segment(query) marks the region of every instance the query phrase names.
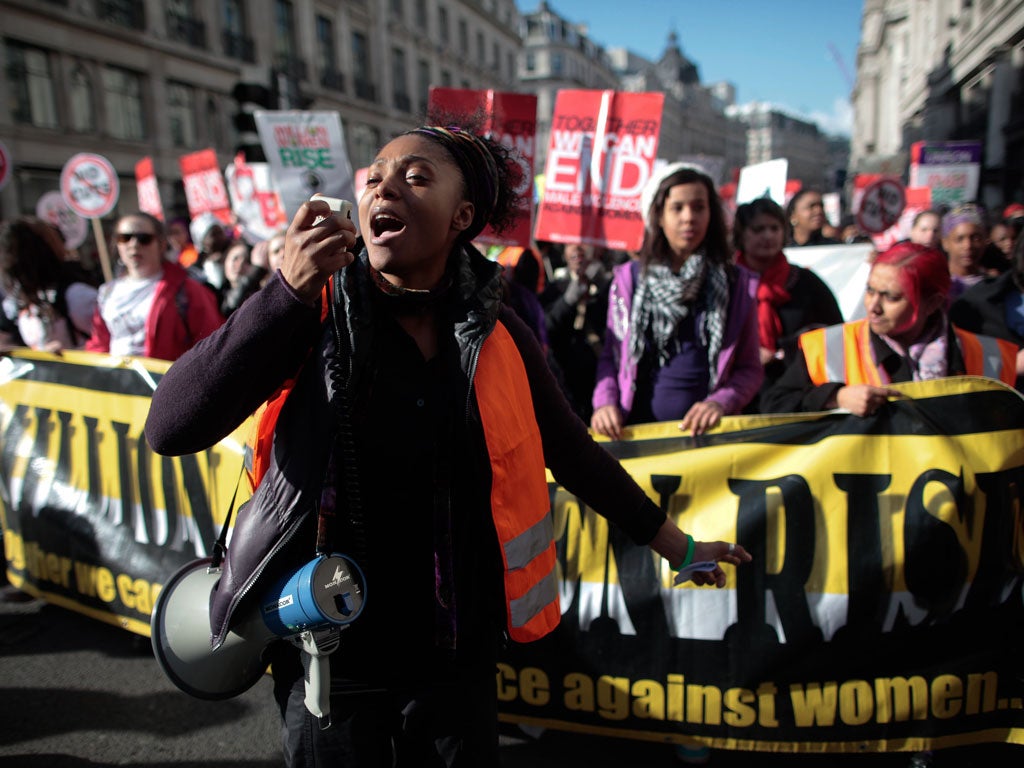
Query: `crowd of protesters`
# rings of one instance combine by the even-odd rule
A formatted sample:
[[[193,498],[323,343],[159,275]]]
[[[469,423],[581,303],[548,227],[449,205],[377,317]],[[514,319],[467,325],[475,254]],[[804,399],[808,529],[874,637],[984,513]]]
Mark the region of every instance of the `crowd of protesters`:
[[[505,269],[505,299],[534,332],[575,413],[598,433],[617,438],[626,424],[675,419],[696,434],[716,426],[724,414],[766,412],[766,404],[792,404],[776,390],[784,374],[801,379],[801,334],[844,322],[833,292],[812,270],[789,263],[783,248],[865,241],[863,237],[831,226],[824,217],[820,191],[801,189],[784,208],[767,198],[746,203],[727,216],[711,180],[699,170],[675,164],[650,183],[644,198],[645,240],[639,253],[614,252],[584,243],[507,248],[491,254]],[[52,352],[74,349],[175,360],[195,342],[212,332],[277,271],[284,248],[285,230],[253,244],[227,224],[179,217],[165,222],[136,211],[117,218],[109,246],[113,259],[113,279],[104,282],[98,269],[88,269],[64,245],[58,228],[29,215],[0,222],[0,351],[22,346]],[[917,213],[905,242],[938,255],[950,279],[944,294],[943,319],[951,328],[1024,345],[1024,205],[1012,203],[995,215],[974,203]],[[903,349],[908,381],[926,377]],[[1019,386],[1024,380],[1024,352],[1012,371]]]
[[[983,375],[1020,388],[1024,366],[1024,205],[1010,204],[996,222],[977,204],[918,214],[907,240],[874,255],[864,293],[865,319],[844,318],[828,285],[809,269],[789,263],[784,247],[836,246],[849,237],[827,226],[820,191],[800,190],[785,208],[767,199],[748,202],[729,215],[711,178],[700,168],[674,162],[658,171],[640,196],[645,238],[637,253],[612,253],[584,243],[507,248],[493,255],[505,272],[501,283],[506,315],[519,314],[524,337],[536,337],[538,364],[557,402],[557,382],[573,410],[554,432],[575,436],[572,450],[554,453],[578,458],[588,425],[594,434],[619,439],[630,424],[669,420],[696,435],[715,429],[730,414],[842,409],[867,418],[901,392],[890,385],[960,375]],[[21,216],[0,224],[0,353],[21,346],[58,354],[71,349],[178,361],[178,389],[163,397],[175,406],[214,356],[209,344],[254,320],[274,299],[294,305],[280,287],[299,274],[294,265],[301,238],[281,232],[254,244],[227,225],[174,219],[167,224],[148,214],[133,211],[116,219],[111,239],[112,269],[104,281],[74,258],[55,227],[35,217]],[[478,152],[480,139],[431,127],[386,149],[389,164],[404,164],[409,144],[421,154],[468,146]],[[288,678],[288,708],[303,690],[298,666],[274,663]],[[679,747],[675,756],[684,762],[707,762],[708,749]],[[484,264],[467,235],[456,243],[467,262]],[[306,204],[292,228],[313,230],[318,222]],[[490,702],[490,668],[485,665],[477,698],[465,701]],[[306,293],[318,297],[329,270],[323,269]],[[453,240],[435,254],[441,276]],[[410,350],[398,323],[392,345]],[[165,402],[163,421],[176,425],[177,413]],[[378,246],[388,240],[386,227],[369,239]],[[445,231],[428,211],[422,225]],[[226,319],[259,294],[222,332]],[[344,246],[354,253],[359,244],[351,232]],[[408,300],[431,292],[412,286]],[[194,344],[216,332],[215,338],[189,353]],[[480,202],[496,199],[492,186]],[[688,564],[697,546],[690,537]],[[427,476],[416,488],[433,488]],[[382,458],[393,446],[377,445]],[[471,177],[472,163],[458,170]]]

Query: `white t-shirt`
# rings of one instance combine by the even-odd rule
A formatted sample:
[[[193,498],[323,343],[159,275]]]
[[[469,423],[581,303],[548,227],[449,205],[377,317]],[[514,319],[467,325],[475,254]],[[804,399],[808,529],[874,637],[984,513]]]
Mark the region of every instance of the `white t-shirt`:
[[[99,299],[102,317],[110,333],[109,354],[119,356],[139,356],[145,353],[146,321],[151,309],[157,285],[163,275],[159,274],[149,278],[139,278],[123,277],[101,287]]]

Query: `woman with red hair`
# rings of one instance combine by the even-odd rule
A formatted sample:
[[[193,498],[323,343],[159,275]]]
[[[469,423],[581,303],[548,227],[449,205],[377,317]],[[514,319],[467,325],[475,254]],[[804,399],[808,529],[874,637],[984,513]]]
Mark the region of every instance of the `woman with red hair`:
[[[945,310],[951,281],[946,258],[942,251],[908,242],[899,243],[876,258],[869,273],[864,300],[867,318],[811,331],[800,335],[798,356],[773,388],[761,398],[764,412],[813,411],[841,408],[860,416],[872,415],[890,399],[901,394],[889,384],[964,375],[978,375],[998,379],[1012,386],[1014,382],[1017,347],[1009,342],[966,332],[950,324]]]

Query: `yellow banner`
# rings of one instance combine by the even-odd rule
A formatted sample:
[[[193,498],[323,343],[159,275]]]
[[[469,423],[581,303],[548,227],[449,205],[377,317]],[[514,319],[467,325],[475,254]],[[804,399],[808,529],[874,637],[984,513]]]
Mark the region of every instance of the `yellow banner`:
[[[754,563],[729,571],[725,590],[672,586],[673,572],[645,546],[637,546],[549,478],[558,547],[563,620],[553,637],[507,651],[496,674],[501,717],[511,722],[661,741],[699,741],[719,748],[847,752],[910,750],[992,741],[1024,742],[1024,700],[1018,639],[1024,631],[1021,490],[1024,486],[1024,399],[996,381],[967,377],[899,386],[905,395],[865,420],[840,413],[727,418],[714,433],[695,439],[672,424],[642,425],[607,447],[669,515],[696,538],[737,540],[754,554]],[[180,566],[208,554],[228,514],[249,495],[241,459],[248,423],[209,451],[177,458],[157,457],[146,447],[143,431],[151,394],[167,363],[78,353],[56,356],[25,351],[0,360],[0,512],[8,577],[18,587],[48,600],[148,636],[150,611],[162,585]]]

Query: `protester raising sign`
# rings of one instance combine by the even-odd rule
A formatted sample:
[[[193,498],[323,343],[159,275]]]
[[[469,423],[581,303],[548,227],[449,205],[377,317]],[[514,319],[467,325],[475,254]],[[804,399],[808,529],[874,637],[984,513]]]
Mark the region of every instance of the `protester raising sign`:
[[[640,194],[651,175],[656,157],[664,98],[661,93],[623,93],[611,91],[580,90],[558,92],[552,125],[545,175],[545,189],[539,208],[535,236],[537,240],[587,243],[623,250],[638,250],[642,243],[643,229]]]
[[[477,128],[481,134],[497,140],[514,151],[514,159],[519,163],[521,170],[520,182],[515,191],[522,198],[515,224],[504,233],[498,234],[488,227],[475,239],[479,243],[529,247],[531,239],[536,117],[537,100],[536,95],[479,90],[431,87],[427,111],[432,115],[441,114],[456,121],[461,115],[481,123]]]
[[[288,219],[293,217],[301,204],[315,193],[355,201],[352,169],[347,154],[341,122],[337,112],[280,111],[256,111],[255,118],[261,143],[270,166],[273,180]]]

